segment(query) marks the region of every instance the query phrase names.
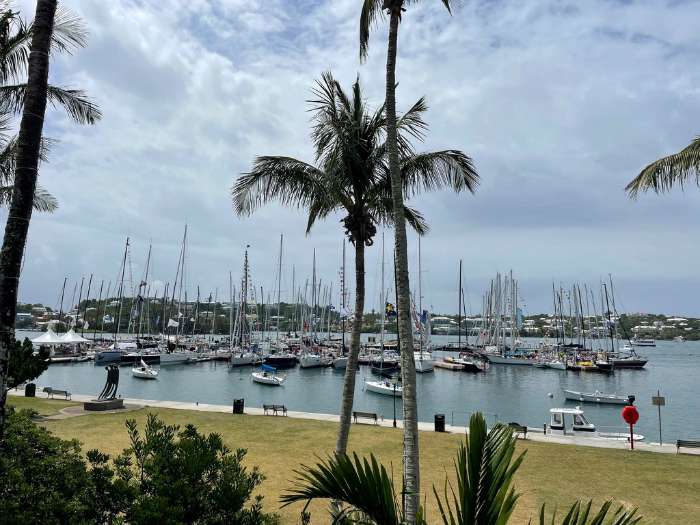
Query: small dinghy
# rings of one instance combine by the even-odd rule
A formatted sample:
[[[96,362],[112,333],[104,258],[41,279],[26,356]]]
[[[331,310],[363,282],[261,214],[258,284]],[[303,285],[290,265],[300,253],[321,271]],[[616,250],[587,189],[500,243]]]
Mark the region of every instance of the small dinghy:
[[[252,372],[251,376],[253,381],[257,383],[274,386],[281,386],[284,382],[287,376],[283,375],[277,375],[276,368],[263,364],[259,371]]]
[[[597,390],[595,392],[589,393],[574,391],[565,389],[564,391],[566,399],[574,401],[604,404],[626,405],[628,402],[628,396],[622,396],[615,394],[604,393]]]
[[[365,381],[365,386],[367,390],[376,393],[380,394],[393,396],[398,397],[402,397],[402,386],[395,381],[383,380],[385,381]]]
[[[140,365],[132,368],[132,375],[137,378],[146,379],[157,379],[159,371],[151,367],[142,359],[140,361]]]

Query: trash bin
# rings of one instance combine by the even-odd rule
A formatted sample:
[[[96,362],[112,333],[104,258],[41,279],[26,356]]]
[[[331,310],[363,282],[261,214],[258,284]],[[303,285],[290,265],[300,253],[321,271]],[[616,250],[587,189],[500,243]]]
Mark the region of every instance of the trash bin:
[[[445,432],[445,415],[443,414],[435,414],[434,419],[434,426],[435,432]]]
[[[233,404],[233,413],[236,414],[243,414],[244,412],[244,399],[234,399]]]
[[[25,397],[35,397],[36,391],[36,385],[33,383],[29,383],[25,385]]]

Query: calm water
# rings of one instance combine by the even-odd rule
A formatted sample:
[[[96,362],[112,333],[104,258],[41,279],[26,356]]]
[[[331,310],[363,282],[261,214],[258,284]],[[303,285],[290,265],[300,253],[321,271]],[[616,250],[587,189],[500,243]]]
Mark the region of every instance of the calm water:
[[[524,366],[493,365],[486,374],[474,374],[438,369],[433,373],[418,375],[419,419],[431,422],[435,413],[444,413],[448,422],[464,426],[471,412],[482,411],[490,421],[515,422],[538,427],[548,421],[548,408],[576,405],[564,400],[562,389],[605,392],[636,395],[641,418],[636,429],[650,440],[658,441],[658,423],[656,407],[651,406],[651,398],[659,388],[668,405],[662,408],[663,441],[679,438],[700,438],[700,342],[657,342],[658,347],[637,349],[650,360],[644,370],[618,371],[611,376],[540,369]],[[260,406],[264,403],[282,403],[292,410],[338,414],[344,372],[331,369],[293,369],[286,371],[288,378],[282,387],[271,387],[254,383],[250,379],[251,368],[229,370],[224,362],[206,363],[163,367],[157,381],[146,381],[133,378],[128,368],[122,366],[119,392],[123,397],[223,404],[230,404],[234,398],[244,398],[247,406]],[[37,381],[38,385],[70,389],[73,393],[96,394],[103,388],[106,376],[104,369],[91,363],[52,365]],[[393,418],[393,399],[363,390],[363,380],[373,378],[368,367],[360,367],[355,395],[355,409],[376,412],[388,419]],[[602,429],[617,428],[624,430],[619,407],[588,405],[584,407],[590,420]],[[399,398],[396,403],[397,415],[401,415],[401,402]],[[432,342],[440,342],[448,337],[434,336]]]

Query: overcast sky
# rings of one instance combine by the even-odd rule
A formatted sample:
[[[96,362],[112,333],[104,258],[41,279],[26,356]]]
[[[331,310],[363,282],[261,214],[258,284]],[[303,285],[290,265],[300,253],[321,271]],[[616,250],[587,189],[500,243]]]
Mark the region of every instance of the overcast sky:
[[[456,311],[458,260],[464,260],[464,280],[473,312],[479,310],[482,294],[494,274],[512,269],[520,284],[527,312],[550,310],[552,283],[595,283],[612,272],[621,305],[627,310],[700,315],[700,191],[695,186],[663,196],[648,195],[631,202],[622,189],[648,162],[686,146],[700,131],[700,1],[460,1],[450,17],[438,0],[426,0],[409,8],[400,27],[397,102],[400,111],[424,94],[429,104],[430,133],[419,149],[459,148],[472,156],[483,181],[475,196],[437,193],[414,199],[433,227],[422,242],[423,302],[435,311]],[[64,277],[69,276],[68,297],[81,277],[95,273],[92,296],[101,279],[115,283],[126,237],[131,237],[133,281],[140,279],[149,242],[153,242],[152,279],[157,287],[174,278],[184,224],[189,224],[187,279],[189,293],[228,295],[228,271],[239,280],[245,244],[249,244],[253,279],[268,291],[274,287],[279,234],[285,234],[283,296],[291,291],[292,265],[296,267],[297,284],[310,276],[313,248],[317,251],[319,276],[326,282],[336,280],[341,261],[342,231],[337,216],[318,226],[306,237],[304,212],[271,205],[243,221],[233,215],[229,190],[236,176],[249,169],[256,155],[288,155],[312,161],[306,100],[315,79],[328,69],[348,88],[359,73],[370,105],[383,102],[387,23],[379,23],[371,37],[369,61],[361,65],[358,56],[359,0],[80,0],[62,2],[82,17],[91,33],[88,48],[51,61],[51,82],[85,89],[100,104],[105,116],[95,127],[75,126],[58,109],[48,112],[46,134],[59,140],[39,179],[61,202],[55,215],[33,215],[21,284],[20,300],[56,305]],[[368,309],[378,306],[380,241],[367,251]],[[417,240],[410,235],[413,287],[417,285]],[[33,15],[32,1],[19,2],[25,15]],[[350,250],[347,273],[353,277]]]

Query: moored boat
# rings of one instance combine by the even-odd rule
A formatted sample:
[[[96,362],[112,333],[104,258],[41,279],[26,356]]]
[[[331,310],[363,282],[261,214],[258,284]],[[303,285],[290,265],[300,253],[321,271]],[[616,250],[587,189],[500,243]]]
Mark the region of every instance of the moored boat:
[[[395,381],[383,380],[385,381],[365,381],[365,388],[369,391],[380,394],[393,396],[396,397],[402,397],[402,386]]]
[[[252,372],[251,377],[254,382],[272,386],[281,386],[286,379],[286,375],[278,375],[275,368],[267,365],[262,365],[260,370]]]
[[[138,366],[132,367],[132,375],[137,378],[146,379],[157,379],[159,371],[149,366],[145,361],[141,360]]]
[[[609,404],[624,405],[628,403],[628,396],[623,396],[615,394],[609,394],[597,390],[591,393],[582,392],[564,389],[566,399],[574,401],[595,403],[602,404]]]

